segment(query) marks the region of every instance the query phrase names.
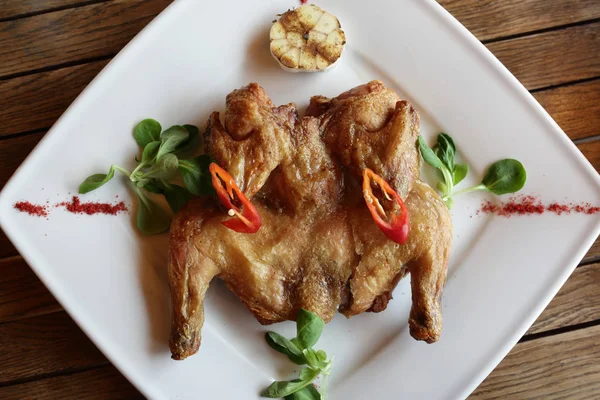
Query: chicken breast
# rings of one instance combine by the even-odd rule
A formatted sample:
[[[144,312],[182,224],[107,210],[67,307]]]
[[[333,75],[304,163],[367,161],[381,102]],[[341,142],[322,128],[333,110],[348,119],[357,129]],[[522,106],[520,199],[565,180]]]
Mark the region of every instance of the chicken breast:
[[[416,109],[377,80],[351,90],[333,99],[313,96],[306,117],[300,118],[293,104],[276,107],[257,83],[232,92],[228,97],[224,125],[216,112],[211,116],[205,136],[207,151],[234,179],[256,208],[262,220],[262,227],[254,234],[237,233],[220,224],[228,216],[214,199],[194,199],[176,215],[171,227],[169,258],[169,277],[172,300],[171,352],[174,359],[183,359],[197,352],[201,341],[201,330],[204,320],[203,301],[210,282],[215,277],[221,278],[263,325],[293,319],[302,307],[329,321],[338,310],[348,317],[367,311],[378,312],[385,309],[399,280],[410,272],[413,304],[409,322],[411,336],[432,343],[441,335],[441,299],[452,236],[452,225],[448,210],[435,191],[418,179],[419,155],[416,143],[419,130],[419,119]],[[375,224],[362,198],[361,175],[363,168],[370,168],[386,179],[405,201],[410,220],[409,240],[403,246],[388,239]]]

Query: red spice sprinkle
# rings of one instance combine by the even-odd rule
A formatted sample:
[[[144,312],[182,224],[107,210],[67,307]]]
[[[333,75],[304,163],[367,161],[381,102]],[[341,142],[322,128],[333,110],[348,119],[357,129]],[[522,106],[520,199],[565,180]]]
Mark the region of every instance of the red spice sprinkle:
[[[600,213],[600,207],[590,207],[585,210],[585,213],[589,215],[598,213],[599,211]]]
[[[582,203],[574,205],[573,203],[563,204],[556,202],[545,205],[536,197],[528,195],[524,196],[511,197],[508,202],[497,204],[487,201],[482,204],[481,209],[476,212],[477,216],[481,212],[488,214],[494,214],[507,217],[514,215],[521,215],[542,214],[547,211],[552,212],[558,215],[566,214],[570,214],[571,212],[582,213],[589,215],[600,213],[600,207],[593,206],[589,203]]]
[[[71,202],[62,202],[55,205],[56,207],[63,206],[71,213],[92,215],[97,214],[101,214],[116,215],[120,212],[127,212],[128,209],[123,201],[115,204],[92,202],[88,202],[82,203],[78,196],[73,196]]]
[[[18,202],[14,204],[14,208],[21,212],[25,212],[32,216],[47,217],[48,215],[48,210],[46,206],[33,204],[27,201],[22,202]]]
[[[571,207],[567,205],[563,204],[555,203],[553,203],[546,207],[548,211],[553,212],[559,215],[565,213],[569,214],[571,211]]]
[[[301,0],[299,1],[303,4],[306,4],[308,0]]]

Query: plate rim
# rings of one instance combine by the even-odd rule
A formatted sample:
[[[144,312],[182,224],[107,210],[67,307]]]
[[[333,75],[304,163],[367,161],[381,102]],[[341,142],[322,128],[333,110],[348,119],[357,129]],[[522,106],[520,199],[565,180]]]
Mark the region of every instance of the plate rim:
[[[530,114],[541,119],[550,133],[568,150],[570,156],[595,184],[600,188],[600,176],[577,147],[533,96],[517,79],[474,35],[446,10],[434,0],[417,0],[420,6],[429,8],[431,14],[441,20],[467,44],[475,54],[482,57],[493,71],[510,86],[510,90],[521,97],[531,110]],[[155,398],[157,393],[144,383],[145,379],[135,370],[126,368],[93,328],[93,321],[85,317],[75,304],[66,300],[66,296],[59,287],[60,283],[48,272],[38,266],[36,249],[25,248],[18,229],[10,224],[6,224],[0,208],[0,223],[7,236],[36,275],[44,284],[75,323],[118,370],[146,397]],[[510,340],[506,340],[478,374],[468,377],[468,381],[457,396],[464,399],[477,388],[510,351],[531,325],[544,310],[571,274],[600,233],[600,219],[591,231],[577,248],[573,248],[566,266],[552,283],[525,318],[521,319]],[[24,167],[55,139],[56,128],[73,113],[77,106],[97,84],[106,75],[119,65],[121,59],[141,45],[143,39],[160,27],[162,23],[184,5],[185,1],[174,1],[169,5],[149,23],[100,71],[57,120],[13,174],[0,193],[0,207],[6,200],[19,176],[23,173]]]

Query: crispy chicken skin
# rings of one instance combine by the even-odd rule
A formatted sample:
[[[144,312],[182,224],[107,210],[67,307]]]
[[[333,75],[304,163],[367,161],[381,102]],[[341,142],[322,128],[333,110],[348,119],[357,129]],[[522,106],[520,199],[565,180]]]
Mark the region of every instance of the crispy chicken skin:
[[[276,108],[262,87],[255,83],[229,93],[226,99],[225,126],[221,124],[218,112],[214,112],[209,118],[206,140],[206,149],[221,167],[228,171],[243,192],[250,198],[256,194],[265,183],[271,173],[290,152],[291,141],[290,132],[298,118],[295,105],[291,104]]]
[[[404,201],[419,175],[419,156],[416,139],[419,133],[419,116],[413,106],[406,101],[402,101],[394,91],[385,87],[381,81],[373,81],[350,90],[331,100],[318,95],[311,99],[307,114],[321,119],[323,140],[336,155],[340,163],[351,171],[356,179],[361,179],[364,168],[369,168],[386,180],[396,190]]]
[[[198,352],[204,318],[204,296],[211,280],[219,276],[263,325],[293,319],[300,308],[309,309],[329,322],[337,309],[347,317],[367,311],[379,312],[385,309],[399,280],[411,273],[412,305],[409,321],[410,333],[416,339],[434,343],[441,334],[441,300],[452,237],[452,225],[448,210],[434,190],[418,180],[419,156],[416,144],[420,120],[415,109],[377,80],[353,89],[333,99],[313,96],[306,117],[300,118],[293,104],[275,107],[262,88],[253,83],[228,95],[224,123],[220,122],[218,112],[211,115],[205,135],[206,150],[231,175],[257,209],[263,222],[260,230],[253,234],[237,233],[220,224],[227,216],[215,200],[197,199],[189,202],[175,217],[171,227],[169,258],[169,278],[172,300],[171,352],[174,359],[183,359]],[[406,244],[400,245],[387,238],[375,224],[362,198],[361,173],[364,168],[370,168],[386,179],[405,201],[410,219],[410,232]]]

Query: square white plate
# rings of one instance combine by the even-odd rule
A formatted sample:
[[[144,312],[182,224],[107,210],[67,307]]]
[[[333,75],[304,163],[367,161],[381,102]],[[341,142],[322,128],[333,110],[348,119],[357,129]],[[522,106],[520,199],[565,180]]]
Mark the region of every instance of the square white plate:
[[[56,211],[46,220],[15,212],[12,204],[24,199],[36,202],[64,200],[88,174],[106,170],[111,163],[132,167],[136,146],[131,135],[133,125],[145,117],[154,117],[166,127],[177,123],[203,124],[211,111],[223,108],[226,93],[251,81],[260,82],[278,105],[295,100],[302,110],[312,94],[332,96],[371,79],[380,79],[416,105],[422,115],[422,133],[431,140],[439,130],[451,133],[471,168],[471,183],[478,181],[489,163],[508,156],[521,160],[529,171],[525,191],[548,201],[565,199],[600,203],[599,175],[529,93],[469,32],[432,0],[319,2],[339,17],[348,37],[347,49],[337,69],[323,74],[290,74],[280,70],[268,52],[268,29],[276,14],[298,4],[292,1],[187,1],[173,3],[115,58],[69,108],[4,188],[0,198],[0,223],[16,247],[72,317],[103,352],[146,396],[153,398],[256,398],[271,378],[287,378],[294,368],[265,345],[262,328],[231,293],[216,281],[209,291],[200,353],[182,362],[171,361],[167,345],[170,317],[166,267],[166,236],[142,237],[136,231],[129,216],[77,216]],[[347,320],[339,315],[327,326],[318,346],[337,356],[329,392],[332,399],[397,398],[418,399],[449,399],[466,397],[514,345],[562,285],[599,233],[599,217],[582,215],[499,218],[475,215],[484,195],[468,195],[457,198],[453,213],[455,240],[444,297],[444,332],[440,341],[432,345],[414,341],[408,334],[407,322],[410,300],[408,278],[400,283],[388,310],[380,314],[366,314]],[[113,182],[84,198],[111,201],[117,194],[130,196],[122,182]],[[295,325],[286,322],[270,328],[291,336]]]

